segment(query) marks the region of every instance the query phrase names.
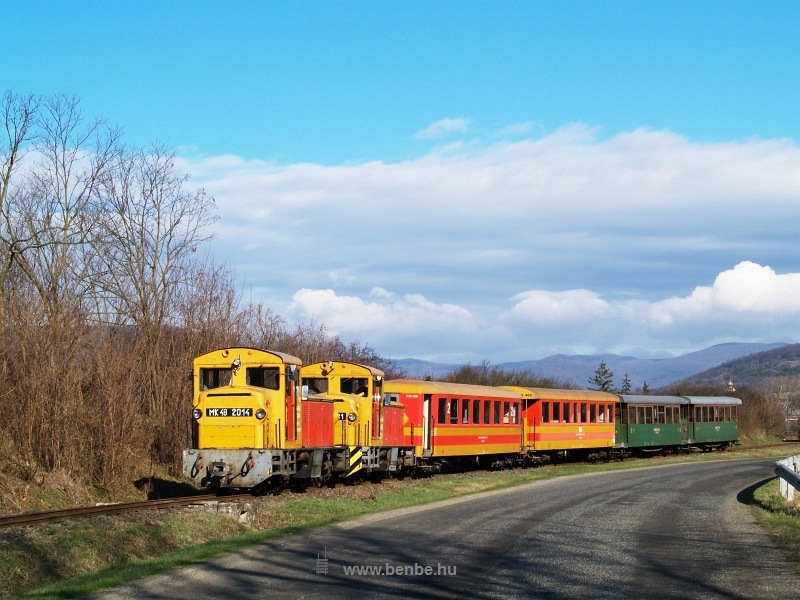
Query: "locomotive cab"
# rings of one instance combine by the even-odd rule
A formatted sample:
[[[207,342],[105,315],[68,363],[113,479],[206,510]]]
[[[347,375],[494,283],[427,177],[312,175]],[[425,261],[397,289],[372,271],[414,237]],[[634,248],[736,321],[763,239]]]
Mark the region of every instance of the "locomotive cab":
[[[335,448],[328,452],[333,457],[334,471],[349,482],[370,473],[377,478],[382,473],[399,470],[413,457],[413,450],[409,448],[402,449],[403,406],[385,404],[383,390],[384,372],[374,367],[341,361],[325,361],[304,366],[301,370],[303,397],[309,400],[323,399],[334,402],[332,425]]]
[[[294,450],[301,446],[301,433],[299,378],[300,360],[289,355],[248,348],[215,350],[197,358],[192,372],[193,386],[192,424],[193,428],[193,448],[183,451],[183,473],[201,487],[252,487],[269,479],[275,474],[290,476],[294,467]]]

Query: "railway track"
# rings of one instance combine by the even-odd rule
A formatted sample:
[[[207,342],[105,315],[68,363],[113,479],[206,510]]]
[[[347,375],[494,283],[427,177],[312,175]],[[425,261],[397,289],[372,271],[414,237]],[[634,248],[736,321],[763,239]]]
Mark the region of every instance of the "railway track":
[[[225,495],[221,497],[214,493],[208,493],[186,497],[92,506],[49,511],[35,512],[0,517],[0,529],[13,526],[27,526],[95,516],[112,515],[148,510],[176,508],[209,501],[230,501],[243,497],[252,498],[252,494]]]
[[[177,508],[194,504],[212,501],[225,502],[253,498],[253,493],[232,494],[220,495],[213,491],[209,493],[177,498],[113,504],[48,511],[26,513],[18,515],[6,516],[0,516],[0,529],[13,526],[27,526],[68,520],[89,517],[120,514],[148,510]],[[791,441],[760,446],[758,448],[767,448],[792,446]],[[745,451],[753,448],[745,446],[736,446],[727,450],[729,452]]]

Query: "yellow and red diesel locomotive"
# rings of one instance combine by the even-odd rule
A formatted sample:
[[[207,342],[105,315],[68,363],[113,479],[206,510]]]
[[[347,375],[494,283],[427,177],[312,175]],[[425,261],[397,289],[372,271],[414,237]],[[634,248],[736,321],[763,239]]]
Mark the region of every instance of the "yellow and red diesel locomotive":
[[[738,444],[738,398],[622,396],[598,391],[483,386],[407,379],[384,380],[384,373],[374,367],[339,361],[326,361],[303,366],[298,358],[283,353],[240,347],[217,350],[198,356],[193,363],[193,448],[183,451],[183,472],[197,487],[254,489],[321,484],[327,481],[357,482],[367,477],[378,479],[390,475],[421,474],[452,467],[507,468],[540,464],[559,458],[600,460],[626,456],[636,452],[672,452],[694,448],[708,449]]]

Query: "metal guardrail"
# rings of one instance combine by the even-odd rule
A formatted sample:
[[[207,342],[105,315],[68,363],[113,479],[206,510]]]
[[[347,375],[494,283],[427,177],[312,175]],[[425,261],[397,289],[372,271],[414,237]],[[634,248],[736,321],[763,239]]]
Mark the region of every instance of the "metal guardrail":
[[[776,462],[775,472],[780,478],[780,490],[783,497],[789,502],[794,501],[795,491],[800,491],[800,455],[796,455]]]

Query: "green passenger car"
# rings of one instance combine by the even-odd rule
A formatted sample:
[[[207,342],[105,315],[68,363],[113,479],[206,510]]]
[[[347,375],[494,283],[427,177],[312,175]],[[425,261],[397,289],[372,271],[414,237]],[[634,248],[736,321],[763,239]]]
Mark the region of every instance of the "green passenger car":
[[[706,449],[712,449],[718,447],[728,447],[739,443],[739,412],[742,400],[732,397],[714,397],[686,396],[690,406],[691,421],[688,442],[691,446]]]
[[[616,425],[616,450],[623,455],[629,455],[633,453],[676,452],[686,445],[689,439],[689,402],[686,397],[674,396],[625,395],[618,395],[619,400]]]

